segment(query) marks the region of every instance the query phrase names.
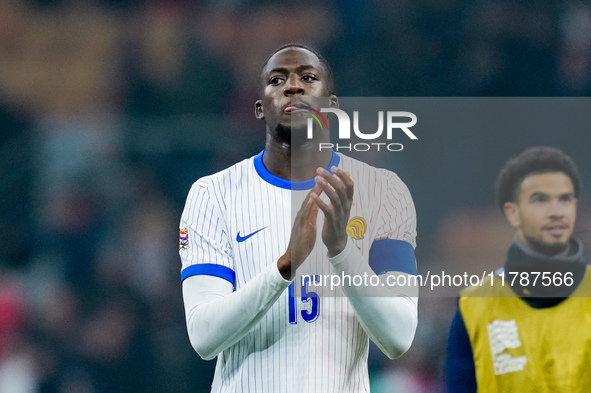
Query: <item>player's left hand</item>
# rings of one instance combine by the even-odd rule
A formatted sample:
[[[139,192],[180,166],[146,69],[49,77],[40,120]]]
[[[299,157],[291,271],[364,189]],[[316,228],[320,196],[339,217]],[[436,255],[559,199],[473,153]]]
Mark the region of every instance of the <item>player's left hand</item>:
[[[349,174],[334,166],[331,169],[334,175],[323,168],[318,168],[315,180],[322,190],[329,197],[330,205],[321,200],[319,195],[312,196],[313,200],[323,212],[325,216],[322,232],[322,237],[323,243],[327,246],[329,257],[337,256],[345,247],[347,243],[347,237],[346,228],[349,218],[352,202],[354,190],[354,183]]]

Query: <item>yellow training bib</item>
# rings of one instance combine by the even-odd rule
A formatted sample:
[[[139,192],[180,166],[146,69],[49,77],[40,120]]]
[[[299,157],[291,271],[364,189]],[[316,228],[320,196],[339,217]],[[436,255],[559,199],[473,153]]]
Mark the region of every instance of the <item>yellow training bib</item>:
[[[459,306],[471,343],[474,356],[478,393],[493,392],[580,393],[591,392],[591,296],[591,270],[588,266],[585,276],[573,295],[556,306],[543,309],[534,309],[513,293],[505,279],[504,286],[499,278],[488,279],[479,287],[468,288],[461,291]]]

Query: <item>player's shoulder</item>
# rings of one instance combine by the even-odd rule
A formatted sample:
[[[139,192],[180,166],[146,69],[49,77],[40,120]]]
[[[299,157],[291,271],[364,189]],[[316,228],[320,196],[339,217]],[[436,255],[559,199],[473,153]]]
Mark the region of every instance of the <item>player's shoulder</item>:
[[[577,289],[578,293],[577,292],[577,296],[584,297],[582,296],[589,297],[590,297],[591,293],[591,265],[587,264],[585,270],[584,275],[582,281]]]
[[[187,197],[187,204],[193,204],[197,201],[207,201],[206,205],[215,201],[218,201],[214,203],[223,207],[227,205],[226,202],[232,199],[236,190],[242,187],[249,175],[249,171],[254,171],[254,157],[249,157],[227,168],[215,173],[201,177],[192,184]]]
[[[354,181],[362,181],[374,183],[379,186],[384,186],[390,188],[396,188],[402,190],[408,190],[407,186],[395,172],[385,168],[378,168],[359,160],[345,155],[341,153],[336,153],[340,155],[341,163],[341,169],[350,173]]]
[[[351,173],[352,176],[357,176],[366,174],[374,176],[379,175],[380,177],[385,176],[389,173],[395,175],[394,172],[381,168],[375,167],[365,162],[345,155],[341,153],[336,153],[340,158],[340,163],[339,167],[343,170]]]
[[[247,176],[249,172],[254,170],[254,160],[256,156],[252,156],[241,161],[231,166],[212,174],[204,176],[198,179],[193,183],[192,188],[200,187],[209,189],[213,187],[227,187],[239,183]]]

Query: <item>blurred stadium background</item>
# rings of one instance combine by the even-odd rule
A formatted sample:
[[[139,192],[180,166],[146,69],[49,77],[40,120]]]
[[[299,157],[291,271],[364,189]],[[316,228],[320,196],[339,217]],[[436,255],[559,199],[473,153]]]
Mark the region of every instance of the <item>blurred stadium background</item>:
[[[179,280],[178,221],[191,182],[258,152],[264,144],[264,126],[253,118],[258,68],[268,54],[283,43],[302,42],[321,50],[334,69],[338,96],[588,96],[591,92],[591,3],[583,1],[449,0],[395,1],[375,0],[359,5],[357,1],[131,0],[0,0],[0,393],[208,392],[215,362],[202,362],[192,350],[186,333]],[[389,166],[410,186],[417,208],[419,222],[418,259],[422,270],[452,266],[483,271],[501,265],[512,231],[494,206],[493,183],[503,161],[541,140],[534,130],[526,130],[518,139],[494,142],[494,134],[471,135],[463,152],[454,161],[437,149],[422,157],[399,156]],[[441,392],[441,375],[448,327],[455,308],[455,298],[421,300],[419,330],[411,351],[398,361],[388,361],[375,350],[369,355],[373,392]],[[575,158],[589,187],[589,137],[556,139],[556,144]],[[588,235],[589,208],[581,201],[582,233]],[[447,136],[451,142],[461,134]]]

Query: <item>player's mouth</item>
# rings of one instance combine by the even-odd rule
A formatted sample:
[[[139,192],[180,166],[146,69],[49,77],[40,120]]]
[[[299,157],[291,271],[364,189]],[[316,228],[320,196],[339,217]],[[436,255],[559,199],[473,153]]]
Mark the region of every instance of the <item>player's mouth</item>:
[[[310,110],[310,106],[307,105],[303,102],[292,102],[285,107],[284,108],[284,113],[292,113],[307,112]]]
[[[284,108],[284,112],[287,113],[291,113],[306,112],[307,110],[307,106],[302,104],[291,104]]]
[[[566,233],[567,229],[568,231],[568,226],[564,224],[552,224],[544,227],[544,231],[545,230],[551,235],[555,237],[559,237]]]
[[[285,113],[290,113],[305,112],[305,109],[301,108],[297,106],[289,105],[291,106],[286,107],[284,110]]]

